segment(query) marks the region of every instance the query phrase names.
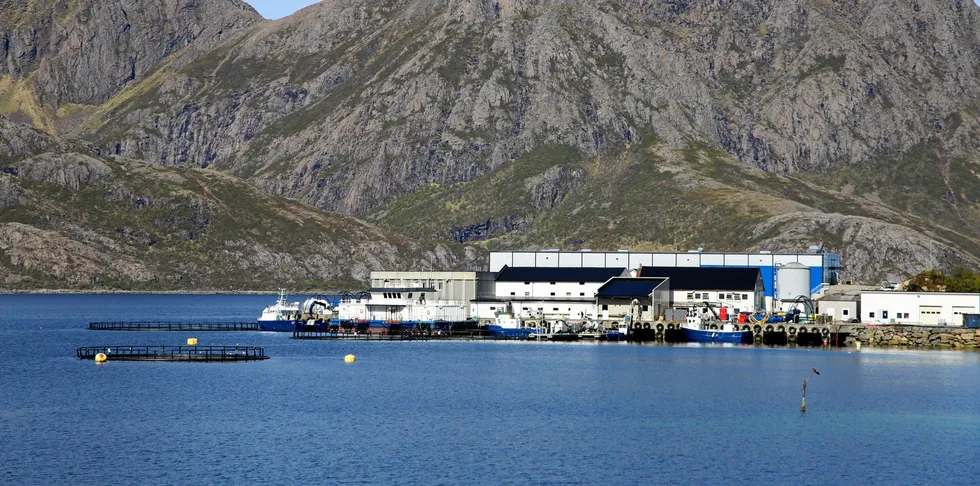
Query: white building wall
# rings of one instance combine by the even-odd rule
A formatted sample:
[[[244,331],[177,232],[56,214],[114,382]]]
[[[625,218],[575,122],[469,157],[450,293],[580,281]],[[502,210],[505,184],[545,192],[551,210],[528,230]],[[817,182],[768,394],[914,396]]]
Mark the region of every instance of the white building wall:
[[[757,297],[754,292],[742,291],[737,292],[716,290],[712,291],[697,291],[671,290],[673,305],[676,308],[685,308],[705,302],[715,305],[720,304],[720,307],[725,307],[729,309],[729,314],[734,313],[737,308],[739,312],[754,312],[756,307],[755,302]],[[728,294],[732,294],[732,298],[728,298]],[[738,300],[734,299],[737,293]],[[690,293],[692,298],[687,298]]]
[[[869,291],[861,293],[861,321],[866,324],[897,324],[962,326],[962,314],[973,314],[980,313],[980,294],[933,292],[896,292]]]
[[[584,318],[596,319],[596,307],[593,301],[586,302],[564,301],[536,301],[527,301],[513,302],[514,313],[524,318],[542,318],[547,320],[556,319],[578,320]]]
[[[517,298],[527,298],[558,299],[567,297],[575,299],[586,298],[593,298],[598,289],[603,283],[599,282],[561,282],[557,281],[553,283],[547,282],[531,281],[527,283],[523,282],[498,282],[496,284],[496,298],[507,300]]]

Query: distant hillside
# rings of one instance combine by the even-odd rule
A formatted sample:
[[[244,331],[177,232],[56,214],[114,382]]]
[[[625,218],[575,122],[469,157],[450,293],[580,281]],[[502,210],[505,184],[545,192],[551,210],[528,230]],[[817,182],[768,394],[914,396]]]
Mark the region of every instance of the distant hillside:
[[[268,195],[234,177],[216,171],[172,169],[118,157],[101,157],[86,144],[65,142],[0,118],[0,288],[17,289],[50,288],[167,290],[174,289],[270,290],[278,287],[328,289],[362,288],[371,270],[400,269],[467,268],[484,263],[482,255],[460,245],[419,243],[357,220]]]
[[[186,169],[205,168],[245,180],[264,191],[367,220],[416,239],[474,243],[491,248],[541,247],[615,249],[801,250],[818,241],[845,258],[847,280],[898,280],[923,268],[980,267],[980,49],[980,9],[966,1],[932,2],[809,0],[684,1],[656,2],[629,0],[530,1],[352,0],[321,2],[278,21],[263,21],[237,1],[183,3],[193,14],[176,16],[191,34],[139,36],[141,45],[178,45],[154,49],[136,76],[84,81],[106,89],[84,97],[66,79],[23,85],[32,78],[12,71],[0,80],[36,96],[38,111],[49,117],[33,123],[91,142],[104,153]],[[158,26],[171,10],[148,8],[127,14],[133,25]],[[55,16],[68,31],[88,26],[85,14]],[[48,17],[33,15],[6,30],[20,32]],[[78,54],[82,66],[104,57],[98,49]],[[51,101],[50,88],[75,105],[68,111]],[[110,33],[124,25],[111,16],[98,27]],[[97,8],[124,10],[125,2],[109,0]],[[59,58],[50,47],[36,58]]]

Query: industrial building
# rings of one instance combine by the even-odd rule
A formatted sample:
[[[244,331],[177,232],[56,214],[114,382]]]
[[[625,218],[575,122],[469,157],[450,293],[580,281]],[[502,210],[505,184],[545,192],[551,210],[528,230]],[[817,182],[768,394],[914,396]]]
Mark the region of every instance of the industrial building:
[[[425,288],[432,289],[427,296],[431,300],[455,301],[467,305],[473,299],[492,296],[493,292],[493,283],[495,274],[488,272],[426,272],[375,271],[370,274],[371,289],[394,288]]]
[[[622,250],[614,252],[595,252],[587,250],[573,251],[545,250],[541,251],[491,251],[489,261],[489,271],[495,272],[505,267],[584,268],[617,268],[638,269],[642,267],[713,267],[758,268],[761,274],[764,288],[765,306],[769,307],[776,296],[775,292],[779,285],[777,281],[777,268],[793,263],[807,267],[805,296],[816,294],[826,285],[836,284],[840,278],[841,263],[839,255],[820,251],[820,247],[814,247],[810,253],[735,252],[725,253],[714,253],[698,251],[688,252],[639,252]]]
[[[861,293],[864,288],[860,286],[843,286],[839,285],[829,288],[817,301],[817,310],[820,315],[830,317],[833,321],[841,323],[860,322],[861,298]]]
[[[603,321],[620,320],[629,315],[637,321],[653,321],[664,315],[670,306],[671,293],[668,278],[652,278],[616,277],[610,279],[599,288],[595,295],[595,305],[598,311],[599,319]]]
[[[706,303],[714,309],[727,308],[730,313],[753,312],[763,309],[765,304],[765,289],[760,270],[755,268],[677,267],[641,267],[637,272],[637,277],[659,277],[669,279],[669,286],[671,294],[669,301],[670,305],[675,308],[689,309]]]
[[[861,291],[861,322],[868,324],[896,324],[958,326],[963,325],[964,314],[980,314],[980,294],[972,293],[884,291],[878,290]]]
[[[628,274],[625,267],[613,268],[560,268],[514,267],[505,266],[501,268],[494,282],[493,298],[474,299],[471,312],[474,317],[483,320],[493,318],[495,314],[510,307],[507,311],[526,318],[553,319],[573,319],[596,318],[595,295],[599,287],[611,278]]]

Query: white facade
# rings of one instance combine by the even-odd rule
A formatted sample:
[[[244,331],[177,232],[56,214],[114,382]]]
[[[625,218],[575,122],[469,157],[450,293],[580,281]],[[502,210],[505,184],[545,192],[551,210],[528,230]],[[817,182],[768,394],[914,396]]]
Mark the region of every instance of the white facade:
[[[495,298],[508,300],[519,299],[560,299],[564,298],[581,299],[593,299],[598,289],[604,282],[578,282],[544,281],[508,282],[496,281]]]
[[[963,322],[963,314],[980,314],[980,294],[936,292],[862,291],[860,307],[861,321],[866,324],[899,324],[944,326],[961,326]]]
[[[672,294],[672,305],[676,308],[689,308],[707,302],[717,309],[722,307],[727,308],[730,315],[735,315],[740,312],[754,312],[762,308],[764,299],[762,292],[722,290],[701,291],[679,290],[673,289]]]

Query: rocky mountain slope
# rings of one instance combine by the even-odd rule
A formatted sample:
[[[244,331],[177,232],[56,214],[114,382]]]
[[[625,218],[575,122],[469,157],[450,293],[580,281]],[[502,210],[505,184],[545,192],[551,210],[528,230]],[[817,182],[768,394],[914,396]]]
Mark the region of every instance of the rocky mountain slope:
[[[294,288],[327,289],[361,288],[370,270],[398,268],[453,268],[471,266],[483,256],[460,245],[420,243],[354,219],[265,194],[237,178],[216,171],[172,169],[120,157],[104,157],[86,143],[64,142],[0,117],[0,289],[70,288],[267,290],[280,284]]]
[[[73,98],[83,116],[54,115],[50,125],[96,144],[103,152],[174,167],[216,169],[244,179],[269,193],[298,199],[324,209],[367,218],[414,237],[512,247],[798,250],[818,241],[843,254],[851,279],[892,279],[927,267],[980,266],[980,210],[978,200],[980,9],[968,1],[904,2],[893,0],[778,0],[653,2],[630,0],[327,0],[279,21],[257,21],[229,0],[214,4],[232,33],[197,37],[212,41],[172,52],[107,98]]]

